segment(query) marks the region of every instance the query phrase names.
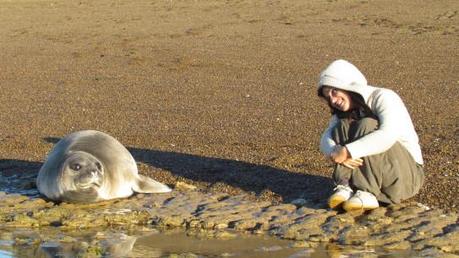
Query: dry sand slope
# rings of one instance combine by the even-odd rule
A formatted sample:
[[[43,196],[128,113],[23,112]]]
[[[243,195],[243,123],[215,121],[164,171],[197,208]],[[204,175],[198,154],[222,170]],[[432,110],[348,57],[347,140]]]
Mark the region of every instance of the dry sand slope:
[[[0,0],[0,169],[3,173],[36,172],[55,141],[64,135],[79,129],[95,129],[107,132],[129,147],[139,162],[141,171],[171,185],[178,179],[212,190],[236,193],[241,191],[252,192],[264,199],[288,201],[300,197],[320,204],[332,188],[330,177],[331,167],[318,151],[319,136],[329,118],[326,107],[316,96],[316,81],[320,70],[335,58],[345,58],[356,64],[366,74],[370,84],[388,87],[399,93],[407,104],[419,134],[426,162],[426,183],[416,200],[431,206],[457,211],[459,174],[458,164],[459,83],[458,70],[459,2],[455,0],[433,1],[409,0],[353,1],[349,0],[235,1],[148,1],[102,0],[96,1]]]

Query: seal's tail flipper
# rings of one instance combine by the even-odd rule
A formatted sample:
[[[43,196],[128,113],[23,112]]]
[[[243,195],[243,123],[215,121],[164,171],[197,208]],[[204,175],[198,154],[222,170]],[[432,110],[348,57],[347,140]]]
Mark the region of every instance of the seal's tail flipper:
[[[136,184],[133,186],[133,190],[138,193],[163,193],[172,191],[173,190],[166,185],[158,182],[148,177],[141,175],[140,174]]]

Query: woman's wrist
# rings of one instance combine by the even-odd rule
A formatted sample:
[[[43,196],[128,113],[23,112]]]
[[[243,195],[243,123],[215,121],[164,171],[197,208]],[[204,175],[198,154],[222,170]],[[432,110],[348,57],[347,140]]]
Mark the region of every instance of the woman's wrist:
[[[336,145],[330,155],[330,158],[336,163],[341,163],[348,159],[351,159],[350,153],[349,152],[345,146],[340,145]]]

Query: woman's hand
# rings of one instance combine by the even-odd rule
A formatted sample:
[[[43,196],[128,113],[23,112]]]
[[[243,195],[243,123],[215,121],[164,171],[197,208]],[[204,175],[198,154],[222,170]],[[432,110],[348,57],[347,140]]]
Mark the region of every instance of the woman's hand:
[[[346,167],[351,168],[349,169],[354,169],[362,165],[363,165],[363,160],[359,158],[355,159],[348,159],[341,163],[343,165]]]
[[[330,154],[330,157],[333,162],[338,163],[342,163],[346,160],[351,158],[350,154],[345,146],[340,145],[336,145],[334,149]]]
[[[337,145],[336,145],[334,150],[330,155],[330,157],[333,162],[341,164],[349,168],[354,169],[363,164],[363,160],[359,158],[353,159],[345,146]]]

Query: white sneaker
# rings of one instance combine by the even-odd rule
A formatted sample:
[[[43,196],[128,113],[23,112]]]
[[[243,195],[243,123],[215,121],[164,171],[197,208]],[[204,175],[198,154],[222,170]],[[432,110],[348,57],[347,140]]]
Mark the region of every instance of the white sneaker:
[[[368,192],[358,190],[352,197],[343,204],[343,208],[347,211],[364,210],[369,210],[374,209],[379,207],[379,205],[378,201],[374,195]]]
[[[335,192],[329,197],[328,202],[329,207],[333,209],[337,208],[340,205],[352,197],[353,191],[349,186],[341,185],[337,185],[334,189]]]

